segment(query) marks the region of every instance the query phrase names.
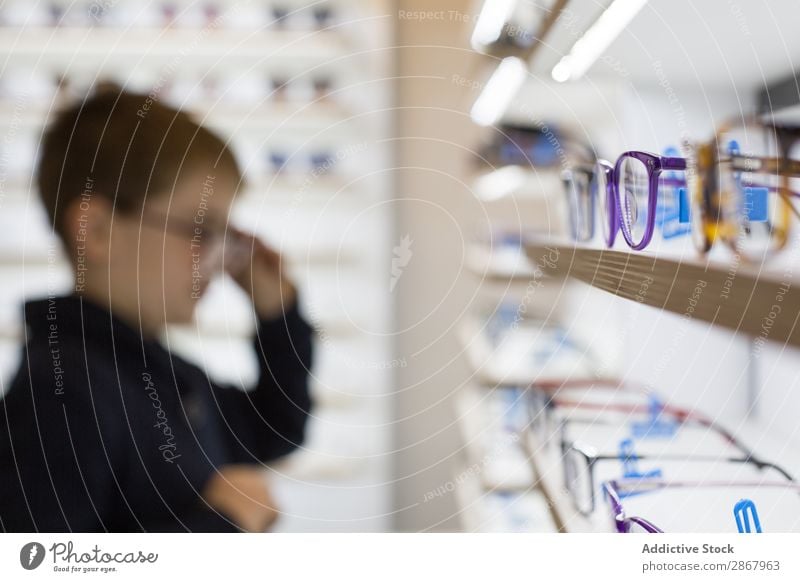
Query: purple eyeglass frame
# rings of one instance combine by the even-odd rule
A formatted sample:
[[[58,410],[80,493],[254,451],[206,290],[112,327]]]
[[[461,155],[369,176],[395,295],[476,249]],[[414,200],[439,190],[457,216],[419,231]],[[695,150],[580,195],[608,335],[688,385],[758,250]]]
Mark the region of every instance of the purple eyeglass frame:
[[[626,242],[630,248],[637,251],[646,248],[651,241],[655,228],[655,209],[657,204],[658,196],[659,177],[663,171],[686,170],[687,164],[686,158],[662,156],[640,151],[627,151],[619,156],[613,168],[613,172],[610,179],[607,173],[607,188],[611,187],[611,194],[613,198],[613,204],[608,207],[610,216],[609,236],[606,242],[611,247],[616,235],[615,229],[620,230]],[[623,164],[627,158],[633,158],[643,163],[648,173],[648,207],[654,210],[648,213],[646,227],[644,235],[640,241],[636,243],[630,230],[621,218],[622,201],[618,181]],[[669,185],[685,186],[685,180],[676,180],[670,179],[663,182]]]
[[[617,533],[627,534],[630,533],[631,525],[635,524],[642,528],[646,533],[664,533],[662,530],[647,520],[638,516],[627,517],[618,492],[618,486],[616,481],[606,481],[602,486],[605,497],[607,498],[615,525]]]
[[[631,524],[639,525],[646,533],[663,533],[665,532],[648,520],[641,517],[627,517],[618,491],[625,486],[626,480],[611,480],[603,483],[602,488],[604,495],[608,501],[617,533],[630,533]],[[676,481],[666,481],[655,479],[654,480],[634,481],[632,483],[648,485],[651,491],[655,491],[662,487],[694,488],[699,487],[750,487],[779,488],[792,491],[800,494],[800,485],[792,481],[755,482],[717,481],[694,482]]]

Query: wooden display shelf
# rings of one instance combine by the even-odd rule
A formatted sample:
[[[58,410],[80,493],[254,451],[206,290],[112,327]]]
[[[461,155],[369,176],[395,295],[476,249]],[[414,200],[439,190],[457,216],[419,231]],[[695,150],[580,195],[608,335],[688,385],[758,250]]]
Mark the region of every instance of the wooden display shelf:
[[[784,273],[770,271],[766,273],[746,264],[725,264],[661,257],[646,253],[613,251],[536,241],[526,242],[526,251],[532,259],[555,249],[559,257],[558,261],[542,268],[546,273],[571,277],[620,297],[754,337],[782,344],[800,347],[800,328],[797,324],[800,316],[800,290],[792,283],[791,268],[787,267]]]

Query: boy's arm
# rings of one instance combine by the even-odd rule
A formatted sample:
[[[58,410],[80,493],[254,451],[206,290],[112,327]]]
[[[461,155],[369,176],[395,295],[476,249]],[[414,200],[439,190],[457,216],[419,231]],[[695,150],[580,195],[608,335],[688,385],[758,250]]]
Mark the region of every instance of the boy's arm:
[[[247,392],[233,388],[222,388],[214,391],[238,462],[268,462],[289,453],[299,446],[304,440],[306,423],[311,407],[308,382],[312,356],[312,331],[294,302],[281,316],[270,319],[261,319],[253,343],[259,363],[260,375],[255,389]]]
[[[253,235],[232,229],[237,250],[226,263],[226,268],[233,278],[250,297],[258,324],[254,345],[260,368],[260,377],[255,390],[244,392],[237,390],[218,390],[217,396],[237,460],[241,462],[268,462],[286,454],[298,447],[304,439],[306,422],[311,406],[308,383],[312,354],[312,329],[299,312],[296,288],[282,270],[282,256]]]

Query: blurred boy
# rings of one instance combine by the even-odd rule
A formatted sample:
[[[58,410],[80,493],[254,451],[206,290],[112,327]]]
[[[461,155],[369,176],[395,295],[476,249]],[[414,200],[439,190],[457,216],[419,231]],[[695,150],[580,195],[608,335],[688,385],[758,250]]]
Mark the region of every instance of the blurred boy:
[[[26,330],[22,363],[0,406],[0,531],[264,531],[278,515],[261,465],[288,453],[301,443],[310,406],[307,381],[311,357],[311,330],[298,312],[295,288],[281,272],[280,257],[253,237],[228,227],[227,218],[242,177],[235,160],[225,143],[186,115],[141,95],[108,89],[60,112],[45,133],[40,152],[38,183],[42,200],[72,262],[76,281],[73,295],[28,302],[24,311]],[[260,380],[251,392],[215,385],[201,369],[170,353],[156,338],[167,323],[188,323],[210,279],[226,270],[252,299],[253,317],[259,323],[254,345],[260,364]]]

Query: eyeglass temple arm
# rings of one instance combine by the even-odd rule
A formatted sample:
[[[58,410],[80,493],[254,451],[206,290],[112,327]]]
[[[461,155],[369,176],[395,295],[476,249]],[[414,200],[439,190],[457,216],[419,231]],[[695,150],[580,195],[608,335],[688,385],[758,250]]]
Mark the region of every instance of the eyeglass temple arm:
[[[771,462],[764,461],[752,456],[747,460],[757,466],[757,468],[761,470],[766,469],[774,469],[784,477],[791,482],[796,482],[793,476],[780,466]]]
[[[661,170],[685,170],[687,166],[686,158],[681,157],[661,157]]]
[[[796,160],[785,157],[765,157],[748,156],[739,154],[735,154],[727,158],[730,162],[734,170],[738,172],[747,172],[776,174],[787,177],[792,178],[800,177],[800,160]]]
[[[670,405],[664,405],[661,410],[674,418],[677,422],[684,423],[688,421],[695,422],[705,427],[714,429],[733,446],[739,450],[748,458],[755,458],[754,454],[748,448],[735,438],[733,434],[707,417],[685,409],[674,407]],[[607,404],[600,404],[575,402],[555,398],[551,400],[548,404],[561,405],[567,405],[580,408],[610,410],[617,412],[633,412],[640,411],[645,412],[649,411],[649,407],[635,405],[617,404],[613,403]]]
[[[762,460],[726,429],[705,416],[685,409],[664,405],[662,410],[673,417],[679,422],[691,421],[715,430],[733,446],[742,452],[746,461],[750,462],[760,469],[770,468],[774,469],[789,480],[794,482],[795,480],[786,470],[775,464]],[[645,407],[617,405],[616,404],[604,405],[580,404],[580,407],[593,408],[602,408],[620,411],[631,411],[640,410],[645,411]],[[568,401],[561,401],[568,404]]]
[[[651,461],[667,460],[670,461],[676,460],[699,461],[713,461],[737,463],[753,463],[752,458],[734,457],[721,457],[709,455],[687,455],[673,454],[657,455],[639,454],[637,451],[636,456],[638,460]],[[591,458],[598,461],[620,460],[620,455],[591,455]]]
[[[531,389],[547,392],[554,392],[562,388],[574,388],[598,386],[618,388],[621,391],[631,391],[629,387],[621,380],[617,378],[591,378],[585,379],[563,379],[539,380],[529,385]],[[644,389],[641,393],[647,393]]]
[[[742,443],[729,431],[711,419],[701,414],[688,410],[665,405],[663,410],[679,419],[690,420],[708,428],[711,428],[721,435],[733,446],[738,449],[748,458],[755,458],[754,453]]]
[[[792,197],[796,198],[800,198],[800,193],[795,192],[784,188],[779,188],[778,193],[795,216],[800,220],[800,211],[795,207],[790,198]]]
[[[637,516],[629,518],[629,522],[637,524],[648,533],[664,533],[664,531],[659,528],[649,521],[643,518]]]
[[[671,411],[669,406],[664,406],[666,411],[671,412],[677,416],[683,416],[709,428],[712,428],[728,440],[730,444],[741,451],[745,456],[745,460],[753,464],[760,470],[767,468],[771,468],[777,471],[788,480],[794,482],[794,478],[783,468],[773,463],[762,460],[731,433],[726,429],[707,417],[693,412],[680,409],[675,409]]]
[[[767,461],[762,460],[731,433],[721,426],[716,423],[712,420],[693,412],[680,409],[671,412],[677,416],[682,416],[695,422],[713,429],[723,436],[733,446],[741,451],[745,456],[744,461],[754,464],[760,470],[771,468],[777,471],[788,480],[794,482],[795,480],[787,471],[778,465]],[[670,413],[670,409],[668,406],[663,408]]]
[[[773,463],[764,461],[752,456],[744,457],[720,457],[700,455],[699,456],[687,455],[649,455],[636,453],[638,460],[650,461],[669,460],[708,461],[715,461],[733,463],[745,463],[752,464],[760,470],[769,468],[775,470],[792,483],[796,482],[794,478],[783,468]],[[595,455],[591,457],[595,460],[619,460],[620,455]]]
[[[748,186],[753,187],[761,187],[765,188],[771,192],[777,193],[785,198],[800,198],[800,192],[799,192],[785,188],[756,183],[748,183]],[[660,184],[671,187],[687,187],[687,182],[685,178],[677,177],[660,178]]]
[[[762,171],[773,173],[779,173],[784,180],[800,177],[800,161],[786,158],[769,158],[765,159],[753,158],[746,156],[736,156],[736,158],[744,161],[753,160],[759,161],[765,165]],[[792,203],[791,198],[800,198],[800,193],[792,190],[785,186],[776,187],[768,185],[761,185],[760,187],[766,187],[770,191],[778,193],[795,216],[800,220],[800,212]],[[734,168],[739,171],[746,171],[750,168],[746,166],[742,168]],[[752,186],[759,187],[759,184],[752,184]]]

